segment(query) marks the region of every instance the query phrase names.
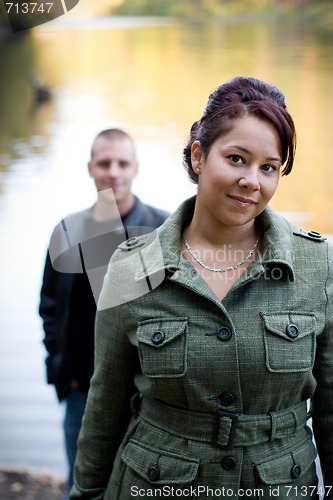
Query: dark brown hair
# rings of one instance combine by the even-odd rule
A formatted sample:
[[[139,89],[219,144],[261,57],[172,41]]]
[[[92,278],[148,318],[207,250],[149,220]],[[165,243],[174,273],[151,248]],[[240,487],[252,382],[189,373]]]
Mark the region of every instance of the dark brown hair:
[[[232,129],[232,121],[246,115],[254,115],[271,123],[275,128],[279,136],[282,150],[282,164],[284,168],[281,175],[288,175],[291,171],[294,160],[296,145],[296,134],[293,120],[286,108],[285,96],[278,88],[253,77],[237,77],[219,86],[210,96],[202,118],[191,126],[190,138],[184,152],[184,165],[192,182],[198,183],[198,175],[192,170],[191,155],[191,148],[194,141],[199,140],[201,145],[201,150],[206,158],[215,140]]]

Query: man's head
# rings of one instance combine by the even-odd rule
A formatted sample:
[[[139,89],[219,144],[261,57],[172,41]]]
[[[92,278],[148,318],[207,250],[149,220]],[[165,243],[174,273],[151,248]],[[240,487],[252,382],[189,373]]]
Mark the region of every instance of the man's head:
[[[133,180],[137,174],[138,168],[134,143],[130,136],[121,130],[117,129],[107,129],[98,134],[93,143],[91,153],[91,158],[88,164],[89,174],[94,179],[97,190],[100,191],[111,188],[119,209],[120,213],[125,212],[130,209],[134,202],[134,196],[131,191],[131,187]]]

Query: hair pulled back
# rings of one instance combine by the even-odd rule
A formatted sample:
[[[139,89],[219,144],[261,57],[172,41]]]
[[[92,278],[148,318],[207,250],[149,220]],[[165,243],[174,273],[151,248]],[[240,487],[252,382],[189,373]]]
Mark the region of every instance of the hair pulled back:
[[[280,139],[282,154],[283,175],[289,174],[293,165],[296,146],[296,136],[294,122],[286,108],[285,96],[278,88],[253,77],[236,77],[219,86],[210,96],[205,110],[201,119],[193,123],[190,133],[190,138],[184,152],[184,165],[192,182],[198,183],[198,176],[193,170],[191,160],[191,148],[196,139],[200,141],[202,152],[206,158],[215,140],[232,129],[233,121],[245,115],[254,115],[269,122],[275,127]]]

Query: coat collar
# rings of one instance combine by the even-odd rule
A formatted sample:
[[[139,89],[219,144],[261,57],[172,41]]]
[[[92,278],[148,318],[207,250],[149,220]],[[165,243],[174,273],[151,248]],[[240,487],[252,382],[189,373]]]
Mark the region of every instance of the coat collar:
[[[135,196],[135,202],[133,206],[130,211],[125,214],[121,217],[121,221],[118,218],[118,223],[121,227],[121,222],[129,226],[138,226],[142,225],[142,221],[144,218],[146,207],[139,198]],[[82,218],[87,219],[94,220],[93,216],[93,212],[95,204],[87,209],[80,212]],[[108,220],[105,222],[109,222]]]
[[[139,198],[135,197],[135,203],[134,205],[128,213],[121,217],[124,224],[128,226],[138,226],[142,225],[142,222],[144,219],[146,208]]]
[[[158,272],[163,269],[167,272],[175,272],[180,268],[181,256],[180,240],[183,229],[190,223],[193,216],[196,197],[195,196],[184,201],[179,207],[165,222],[155,233],[151,235],[142,251],[147,265],[148,274]],[[263,245],[257,263],[258,267],[277,266],[287,270],[290,281],[294,281],[293,260],[293,247],[292,242],[293,234],[292,225],[285,219],[274,212],[269,206],[258,217],[262,224],[264,235]],[[138,270],[136,274],[137,279],[144,277],[144,273]],[[162,252],[163,259],[155,257]]]
[[[271,266],[273,265],[287,268],[290,281],[294,281],[294,277],[293,262],[294,258],[293,243],[293,226],[283,217],[274,212],[272,208],[266,206],[266,208],[259,217],[262,223],[264,232],[264,237],[262,249],[261,249],[259,258],[262,264],[266,266]]]

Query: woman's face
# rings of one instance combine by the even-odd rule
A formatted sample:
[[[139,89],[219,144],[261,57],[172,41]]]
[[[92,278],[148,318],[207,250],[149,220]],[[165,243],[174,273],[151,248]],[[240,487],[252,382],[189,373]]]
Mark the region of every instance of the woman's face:
[[[280,179],[281,155],[281,148],[279,136],[273,125],[269,122],[251,115],[246,115],[234,121],[232,129],[218,138],[212,145],[206,159],[201,150],[199,140],[192,145],[192,165],[195,172],[200,169],[198,185],[197,208],[202,222],[213,221],[226,226],[239,226],[249,223],[262,212],[276,191]]]

